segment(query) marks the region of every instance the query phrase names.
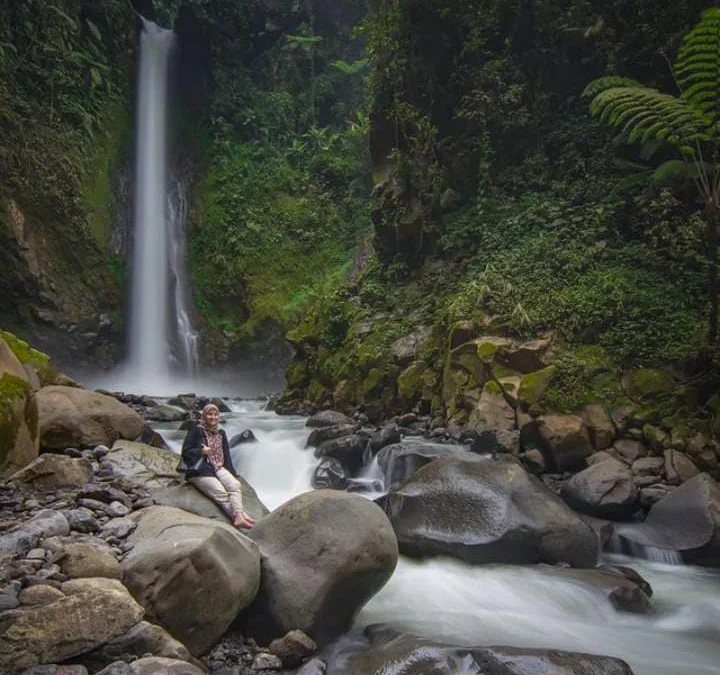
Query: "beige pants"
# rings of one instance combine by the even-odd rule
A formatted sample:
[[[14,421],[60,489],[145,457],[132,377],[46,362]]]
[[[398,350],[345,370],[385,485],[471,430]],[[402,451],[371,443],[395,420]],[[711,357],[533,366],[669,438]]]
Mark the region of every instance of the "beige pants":
[[[197,476],[189,479],[191,483],[195,486],[203,493],[216,503],[232,518],[239,513],[243,511],[241,484],[226,468],[221,468],[216,471],[216,477]]]

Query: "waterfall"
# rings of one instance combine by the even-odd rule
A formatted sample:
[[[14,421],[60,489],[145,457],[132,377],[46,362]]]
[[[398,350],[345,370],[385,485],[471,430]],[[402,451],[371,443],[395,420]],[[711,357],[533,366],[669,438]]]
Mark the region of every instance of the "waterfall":
[[[186,184],[181,180],[175,180],[169,190],[167,149],[168,75],[170,57],[175,41],[175,34],[143,19],[138,87],[135,210],[135,225],[131,289],[129,350],[126,377],[133,385],[147,391],[158,391],[168,387],[172,367],[177,363],[182,375],[197,375],[197,359],[196,336],[191,325],[185,266],[184,224],[187,211]],[[179,355],[173,356],[173,347],[179,347]]]

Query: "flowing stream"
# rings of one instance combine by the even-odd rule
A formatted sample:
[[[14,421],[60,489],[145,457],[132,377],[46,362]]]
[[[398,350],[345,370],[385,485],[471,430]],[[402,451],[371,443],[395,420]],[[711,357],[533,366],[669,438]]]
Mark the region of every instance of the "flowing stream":
[[[421,562],[402,558],[391,580],[361,611],[354,624],[358,630],[372,623],[385,623],[397,629],[451,643],[470,645],[497,644],[560,649],[610,655],[626,659],[637,675],[720,675],[720,572],[687,566],[676,566],[618,556],[608,556],[609,561],[630,565],[651,583],[653,614],[641,615],[617,612],[603,596],[577,583],[561,580],[529,567],[504,565],[472,566],[445,557]],[[245,429],[252,429],[259,442],[242,445],[232,450],[237,467],[271,510],[309,488],[311,473],[317,461],[305,446],[308,434],[304,418],[279,416],[265,410],[259,401],[228,401],[233,411],[223,415],[229,438]],[[159,428],[175,450],[179,450],[184,433]]]

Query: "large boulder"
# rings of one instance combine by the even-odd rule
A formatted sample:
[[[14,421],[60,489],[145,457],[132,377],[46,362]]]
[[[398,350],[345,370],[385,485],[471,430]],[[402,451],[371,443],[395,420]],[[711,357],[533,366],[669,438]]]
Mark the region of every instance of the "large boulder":
[[[369,647],[356,641],[348,644],[348,649],[336,649],[329,658],[325,675],[365,675],[391,672],[395,675],[414,675],[419,672],[436,675],[551,675],[632,675],[632,670],[625,662],[617,658],[553,650],[533,649],[509,647],[467,647],[451,646],[423,638],[401,634],[389,629],[369,629],[371,643]]]
[[[0,476],[9,476],[38,457],[39,445],[37,407],[35,396],[32,392],[30,380],[23,366],[4,340],[0,337]]]
[[[83,587],[51,603],[5,613],[0,620],[0,672],[12,673],[35,665],[57,663],[91,650],[124,633],[143,618],[143,609],[116,580],[101,580],[105,582]]]
[[[623,528],[620,532],[621,536],[643,545],[681,552],[684,560],[689,563],[706,566],[720,567],[720,485],[706,473],[700,473],[677,488],[653,505],[644,523],[630,528]]]
[[[62,449],[73,446],[90,447],[101,444],[111,446],[117,438],[134,439],[140,435],[144,425],[144,420],[137,412],[110,396],[99,393],[67,386],[51,386],[42,388],[36,393],[38,407],[40,442],[41,447],[51,449]]]
[[[540,448],[547,460],[551,468],[561,471],[576,470],[585,466],[585,459],[593,453],[586,425],[582,418],[574,415],[546,415],[537,419],[537,432]]]
[[[156,489],[183,482],[183,476],[175,471],[180,459],[179,455],[171,451],[143,443],[123,439],[119,439],[113,444],[111,449],[104,459],[112,464],[117,474],[122,475],[142,481],[148,489]]]
[[[501,455],[495,460],[470,454],[466,456],[440,458],[416,471],[401,487],[386,496],[385,506],[398,538],[401,552],[416,556],[447,554],[472,563],[566,563],[579,567],[593,567],[597,561],[599,542],[593,530],[561,500],[511,458]]]
[[[321,647],[348,630],[355,614],[389,579],[397,563],[398,553],[397,541],[387,517],[377,505],[358,495],[335,491],[320,491],[301,494],[277,509],[251,530],[250,535],[257,543],[262,553],[262,583],[256,601],[240,618],[243,634],[255,637],[264,642],[283,635],[292,629],[299,629],[310,635]]]
[[[253,601],[260,582],[260,555],[256,545],[232,527],[165,506],[153,506],[132,514],[138,526],[128,539],[134,546],[123,562],[125,584],[148,613],[148,618],[164,627],[195,655],[205,653],[220,638],[237,614]]]
[[[158,505],[173,507],[200,516],[225,523],[229,520],[227,514],[214,502],[188,482],[178,485],[172,485],[164,488],[152,489],[149,492],[154,501]],[[268,514],[269,510],[260,499],[253,487],[239,475],[238,479],[242,485],[243,507],[255,520],[259,520]]]
[[[45,453],[11,476],[11,480],[26,483],[31,483],[38,488],[51,488],[84,485],[92,480],[93,472],[91,463],[86,458],[74,458],[60,454]]]
[[[573,476],[563,484],[561,494],[570,506],[581,512],[602,518],[621,519],[629,517],[635,508],[638,495],[638,491],[633,481],[633,473],[627,465],[611,456],[592,465]]]
[[[392,490],[406,480],[421,467],[440,457],[468,452],[467,447],[454,444],[443,444],[426,441],[415,442],[407,441],[384,446],[377,454],[377,463],[385,477],[385,486],[387,490]]]

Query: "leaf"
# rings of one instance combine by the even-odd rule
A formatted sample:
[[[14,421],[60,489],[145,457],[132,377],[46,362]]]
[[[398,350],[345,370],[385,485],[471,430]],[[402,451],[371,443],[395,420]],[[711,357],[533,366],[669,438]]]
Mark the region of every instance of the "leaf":
[[[91,78],[94,85],[98,86],[102,84],[103,79],[100,73],[97,68],[91,67],[90,72]]]
[[[102,34],[98,28],[93,22],[86,18],[86,22],[90,30],[93,35],[98,41],[102,41]]]
[[[75,21],[67,14],[61,9],[54,5],[47,5],[47,8],[55,13],[64,20],[65,20],[72,29],[76,31],[78,27]]]

